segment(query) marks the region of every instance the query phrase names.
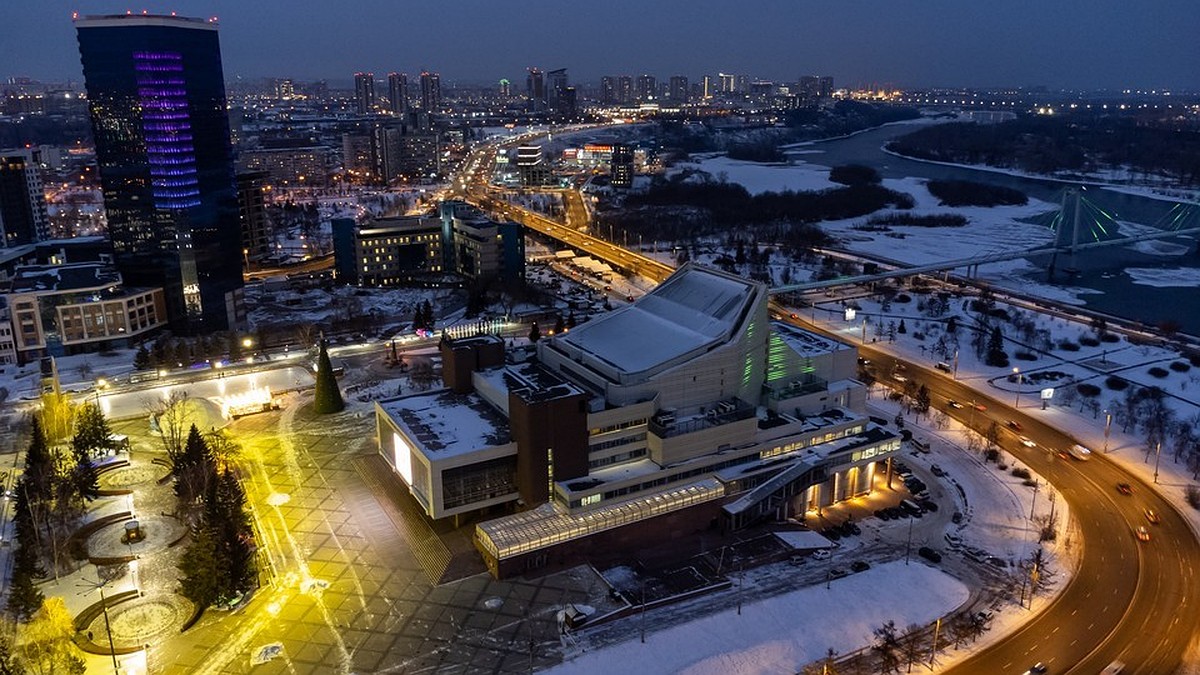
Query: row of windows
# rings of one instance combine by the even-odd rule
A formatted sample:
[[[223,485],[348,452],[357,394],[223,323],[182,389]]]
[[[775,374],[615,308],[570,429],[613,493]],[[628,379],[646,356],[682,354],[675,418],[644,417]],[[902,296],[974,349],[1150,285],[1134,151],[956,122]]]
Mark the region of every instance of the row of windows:
[[[633,450],[608,457],[600,458],[589,461],[589,470],[596,469],[644,457],[647,453],[646,447]]]
[[[811,446],[818,445],[849,436],[854,436],[862,433],[864,426],[858,425],[841,431],[833,431],[822,434],[813,435],[807,440],[801,439],[794,442],[778,446],[760,453],[761,458],[765,459],[785,454]]]
[[[589,445],[589,452],[596,452],[623,445],[645,441],[646,437],[646,432],[593,444]]]
[[[720,462],[683,471],[638,484],[612,490],[603,493],[602,500],[608,500],[626,495],[633,494],[679,481],[714,472],[727,468],[759,460],[759,456],[753,454],[735,458]]]
[[[636,426],[643,426],[647,424],[647,418],[641,418],[599,428],[594,428],[590,429],[589,434],[593,436],[604,433],[607,433]]]

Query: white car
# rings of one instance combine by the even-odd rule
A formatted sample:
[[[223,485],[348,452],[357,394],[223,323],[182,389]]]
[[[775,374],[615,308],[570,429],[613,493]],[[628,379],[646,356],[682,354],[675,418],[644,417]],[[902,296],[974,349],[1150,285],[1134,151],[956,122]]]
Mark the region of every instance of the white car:
[[[1036,448],[1037,444],[1026,436],[1022,436],[1018,439],[1022,445],[1028,448]]]
[[[813,553],[811,557],[815,560],[826,560],[830,558],[832,554],[829,549],[818,549]]]

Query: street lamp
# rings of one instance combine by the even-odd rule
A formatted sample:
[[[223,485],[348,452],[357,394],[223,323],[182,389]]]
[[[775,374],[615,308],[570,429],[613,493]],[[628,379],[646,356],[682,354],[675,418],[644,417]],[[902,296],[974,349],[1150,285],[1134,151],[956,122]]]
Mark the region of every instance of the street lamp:
[[[1104,410],[1104,414],[1106,415],[1106,420],[1104,432],[1104,440],[1103,453],[1106,454],[1109,452],[1109,441],[1111,429],[1112,415],[1108,410]]]
[[[1019,397],[1023,380],[1023,376],[1021,375],[1019,367],[1014,367],[1013,372],[1017,379],[1017,385],[1015,399],[1014,404],[1014,408],[1019,408]]]

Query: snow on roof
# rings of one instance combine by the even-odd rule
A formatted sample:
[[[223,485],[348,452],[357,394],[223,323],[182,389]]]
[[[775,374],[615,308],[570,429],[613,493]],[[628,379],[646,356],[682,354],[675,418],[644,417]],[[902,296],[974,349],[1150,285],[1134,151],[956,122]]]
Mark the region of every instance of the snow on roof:
[[[625,372],[641,372],[721,340],[734,329],[747,304],[751,302],[757,284],[689,264],[630,306],[584,324],[557,338]]]
[[[792,531],[778,531],[774,533],[777,538],[790,547],[794,549],[806,550],[826,548],[831,548],[836,545],[820,533],[809,530],[796,530]]]
[[[507,419],[475,394],[460,395],[445,389],[436,392],[407,396],[379,402],[380,406],[398,426],[405,430],[408,436],[417,443],[424,454],[441,456],[471,452],[488,447],[507,444],[511,440]]]
[[[851,349],[850,345],[837,341],[780,321],[773,321],[771,327],[790,348],[801,356],[814,356],[820,354],[828,353],[842,349]]]

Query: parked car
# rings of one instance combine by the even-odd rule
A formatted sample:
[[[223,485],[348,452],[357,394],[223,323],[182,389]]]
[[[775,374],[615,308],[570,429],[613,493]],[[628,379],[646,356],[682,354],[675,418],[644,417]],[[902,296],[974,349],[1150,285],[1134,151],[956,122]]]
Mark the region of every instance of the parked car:
[[[934,563],[940,563],[942,558],[941,554],[935,550],[926,546],[918,548],[918,555]]]
[[[789,558],[789,563],[794,566],[798,566],[806,564],[807,560],[806,556],[802,554],[794,554]]]
[[[943,477],[947,475],[945,470],[941,468],[938,464],[933,464],[931,467],[931,471],[933,475],[939,477]]]
[[[856,535],[861,535],[862,531],[860,527],[856,524],[852,522],[846,522],[844,527],[848,528],[851,534]]]
[[[832,553],[829,549],[818,549],[811,554],[812,560],[827,560],[831,557]]]
[[[878,509],[874,511],[875,517],[885,521],[891,520],[890,516],[885,509]]]
[[[833,568],[828,571],[829,578],[834,579],[842,578],[848,575],[848,573],[846,570],[839,568]]]
[[[858,573],[870,569],[870,564],[861,560],[857,560],[852,562],[850,566],[851,571]]]
[[[945,533],[944,538],[950,548],[954,549],[961,548],[963,544],[962,538],[958,535],[950,533]]]
[[[964,515],[960,512],[956,511],[951,517],[952,523],[956,524],[960,524],[964,519]]]
[[[920,503],[922,507],[926,512],[937,512],[939,508],[938,504],[933,501],[927,500]]]

